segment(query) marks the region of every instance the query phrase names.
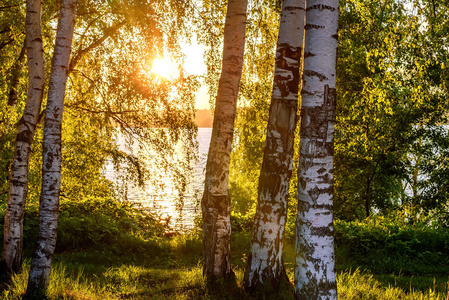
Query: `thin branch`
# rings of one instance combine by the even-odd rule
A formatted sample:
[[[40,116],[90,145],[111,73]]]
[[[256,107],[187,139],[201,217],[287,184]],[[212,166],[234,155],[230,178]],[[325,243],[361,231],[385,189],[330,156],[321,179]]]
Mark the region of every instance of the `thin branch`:
[[[84,40],[85,37],[88,36],[87,33],[91,26],[99,19],[103,16],[104,16],[104,14],[100,14],[100,15],[92,20],[86,27],[82,35],[81,34],[81,39],[79,43],[79,47],[78,50],[79,52],[82,48]]]
[[[5,41],[5,42],[0,44],[0,50],[2,49],[13,42],[15,40],[13,39],[8,40],[10,41]]]
[[[98,13],[98,10],[93,10],[91,11],[81,12],[77,12],[77,16],[82,16],[89,15],[93,14]]]
[[[83,107],[76,105],[67,105],[67,107],[68,107],[84,111],[91,113],[97,114],[101,114],[103,113],[109,115],[119,115],[123,114],[132,113],[138,112],[138,110],[131,110],[117,111],[113,111],[109,109],[107,110],[97,110],[85,107]]]
[[[5,6],[0,6],[0,10],[3,10],[11,8],[20,6],[22,4],[17,4],[13,5]],[[23,4],[26,2],[21,3]]]
[[[11,31],[11,28],[8,26],[6,27],[2,30],[1,29],[0,34],[3,34]]]
[[[69,70],[73,71],[77,64],[84,54],[88,53],[88,52],[102,44],[105,40],[111,36],[127,22],[123,21],[113,26],[108,28],[104,31],[104,35],[85,48],[78,51],[77,55],[74,57],[70,63]]]

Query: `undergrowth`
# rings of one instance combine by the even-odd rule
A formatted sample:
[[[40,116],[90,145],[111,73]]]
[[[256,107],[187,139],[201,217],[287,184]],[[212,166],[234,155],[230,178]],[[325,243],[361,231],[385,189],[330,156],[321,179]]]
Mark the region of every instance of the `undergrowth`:
[[[422,224],[411,225],[381,217],[375,217],[359,222],[348,222],[337,220],[335,224],[336,257],[339,268],[357,268],[368,269],[375,273],[382,274],[427,275],[447,275],[449,262],[449,228],[431,228]]]
[[[48,294],[49,299],[217,299],[216,295],[209,295],[202,276],[202,234],[200,230],[185,234],[178,233],[168,238],[164,236],[165,229],[156,217],[141,207],[107,198],[88,198],[75,201],[64,199],[61,203],[57,246]],[[419,224],[413,226],[378,217],[360,222],[335,221],[337,274],[339,299],[445,299],[449,258],[449,229],[433,229]],[[251,238],[247,217],[232,218],[234,230],[231,240],[231,261],[238,283],[241,284]],[[0,299],[19,299],[25,290],[28,273],[28,262],[22,272],[15,275],[9,284],[0,283]],[[38,220],[37,206],[31,204],[27,209],[24,229],[25,255],[29,259],[35,237]],[[286,239],[284,260],[287,273],[293,283],[294,253],[294,242],[290,239]],[[251,299],[240,286],[239,292],[228,299]],[[292,299],[291,291],[285,291],[285,299]],[[0,223],[5,211],[0,208]]]
[[[57,263],[52,270],[51,280],[47,295],[49,299],[99,299],[103,300],[112,299],[220,299],[221,297],[209,294],[202,273],[201,264],[190,268],[160,269],[131,265],[126,265],[108,268],[101,272],[94,274],[85,274],[82,269],[78,271],[68,271],[62,263]],[[400,288],[386,285],[376,279],[372,274],[356,270],[337,273],[337,282],[339,299],[346,299],[350,300],[359,299],[395,300],[399,299],[410,300],[445,300],[444,291],[438,291],[434,286],[423,291],[413,290],[407,292]],[[27,263],[22,272],[14,276],[11,282],[1,295],[1,299],[9,300],[20,299],[25,291],[29,267]],[[240,293],[231,297],[227,295],[226,299],[253,299],[253,297],[245,293],[240,285]],[[243,269],[238,268],[235,270],[238,283],[243,279]],[[291,291],[284,295],[286,299],[292,299]],[[292,276],[293,272],[287,272]]]

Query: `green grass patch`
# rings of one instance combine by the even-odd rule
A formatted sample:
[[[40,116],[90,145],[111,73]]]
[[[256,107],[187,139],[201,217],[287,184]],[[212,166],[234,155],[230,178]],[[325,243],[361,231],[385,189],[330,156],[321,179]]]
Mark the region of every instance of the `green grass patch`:
[[[202,273],[202,234],[200,230],[187,234],[176,234],[168,238],[164,236],[164,228],[154,216],[143,208],[106,198],[86,198],[78,201],[62,200],[57,247],[48,295],[50,299],[221,299],[216,295],[212,295],[207,291]],[[385,218],[373,218],[362,222],[350,222],[336,221],[336,265],[340,299],[445,299],[447,288],[447,277],[449,261],[449,229],[434,229],[419,225],[398,224]],[[232,295],[226,295],[228,299],[253,299],[241,287],[252,235],[248,229],[248,218],[240,216],[234,222],[243,222],[231,236],[231,261],[239,287]],[[22,272],[15,275],[10,283],[0,283],[0,299],[19,299],[25,290],[28,273],[28,262]],[[28,259],[34,242],[38,219],[37,207],[32,205],[27,208],[24,232],[26,255]],[[287,274],[292,282],[294,274],[294,241],[287,238],[284,249],[284,260]],[[292,299],[292,291],[286,291],[277,298]]]
[[[400,299],[405,300],[422,300],[426,299],[431,300],[446,300],[445,288],[443,291],[438,291],[435,287],[428,287],[422,291],[411,288],[407,290],[393,284],[386,285],[384,282],[377,280],[374,276],[367,272],[361,272],[360,270],[348,271],[337,273],[337,282],[339,299],[352,299],[369,300],[373,299],[384,300],[396,300]]]
[[[246,293],[240,285],[237,294],[219,296],[209,294],[206,288],[206,284],[202,274],[202,268],[200,264],[187,268],[157,268],[125,264],[121,266],[105,268],[97,272],[84,272],[82,267],[76,271],[66,267],[62,261],[53,266],[48,294],[48,299],[190,299],[255,299]],[[411,278],[395,277],[394,282],[374,276],[368,272],[355,271],[338,272],[337,279],[339,299],[364,299],[393,300],[401,299],[412,300],[417,299],[444,300],[446,289],[436,283],[421,290],[404,288],[400,286]],[[25,293],[26,281],[28,274],[28,263],[22,272],[14,276],[11,282],[1,294],[1,299],[19,299]],[[243,277],[243,269],[237,267],[235,271],[237,280],[241,284]],[[289,299],[293,298],[292,291],[287,291],[280,299]],[[291,281],[293,275],[292,268],[288,272]],[[414,285],[412,278],[409,287]]]

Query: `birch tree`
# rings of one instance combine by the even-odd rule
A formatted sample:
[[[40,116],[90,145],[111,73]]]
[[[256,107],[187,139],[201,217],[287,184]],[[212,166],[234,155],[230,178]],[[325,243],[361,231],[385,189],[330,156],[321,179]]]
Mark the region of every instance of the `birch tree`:
[[[282,7],[276,55],[273,89],[269,115],[263,160],[259,179],[258,200],[253,230],[251,247],[244,279],[245,286],[248,290],[253,291],[270,288],[278,290],[283,279],[288,282],[283,263],[283,242],[287,213],[287,208],[289,185],[292,172],[292,160],[294,149],[294,138],[297,121],[298,91],[300,79],[300,70],[304,33],[305,0],[284,0]]]
[[[230,215],[231,208],[228,187],[229,167],[237,99],[242,70],[245,39],[247,0],[230,0],[228,2],[224,32],[222,72],[219,82],[216,100],[213,127],[206,168],[205,188],[201,203],[202,207],[204,239],[204,273],[209,285],[215,284],[216,279],[233,280],[233,274],[230,263],[230,236],[231,232]]]
[[[295,299],[337,299],[335,272],[333,225],[333,165],[335,113],[336,103],[336,59],[338,19],[338,0],[308,0],[307,4],[305,36],[304,62],[300,133],[300,156],[298,170],[298,204],[296,226]]]
[[[49,282],[52,257],[55,249],[58,221],[59,198],[61,178],[61,130],[64,99],[69,67],[69,62],[76,15],[76,0],[62,0],[61,4],[53,57],[51,71],[45,119],[43,146],[42,184],[40,200],[38,237],[32,258],[27,291],[25,297],[32,299],[44,294]]]
[[[22,260],[23,224],[23,219],[28,186],[28,172],[31,147],[40,112],[45,81],[45,67],[41,26],[41,0],[28,0],[26,6],[26,39],[28,74],[28,92],[24,112],[18,126],[14,155],[11,168],[8,202],[4,225],[4,245],[2,254],[1,265],[2,272],[18,271],[21,266]],[[15,92],[15,85],[12,83],[11,93]]]

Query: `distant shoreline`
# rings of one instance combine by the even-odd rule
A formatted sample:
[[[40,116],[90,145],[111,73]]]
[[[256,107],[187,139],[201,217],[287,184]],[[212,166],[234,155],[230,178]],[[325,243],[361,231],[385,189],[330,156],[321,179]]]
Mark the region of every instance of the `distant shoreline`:
[[[197,110],[195,114],[195,118],[194,123],[200,128],[212,128],[213,122],[213,116],[210,110],[206,109],[199,109],[201,110]]]

